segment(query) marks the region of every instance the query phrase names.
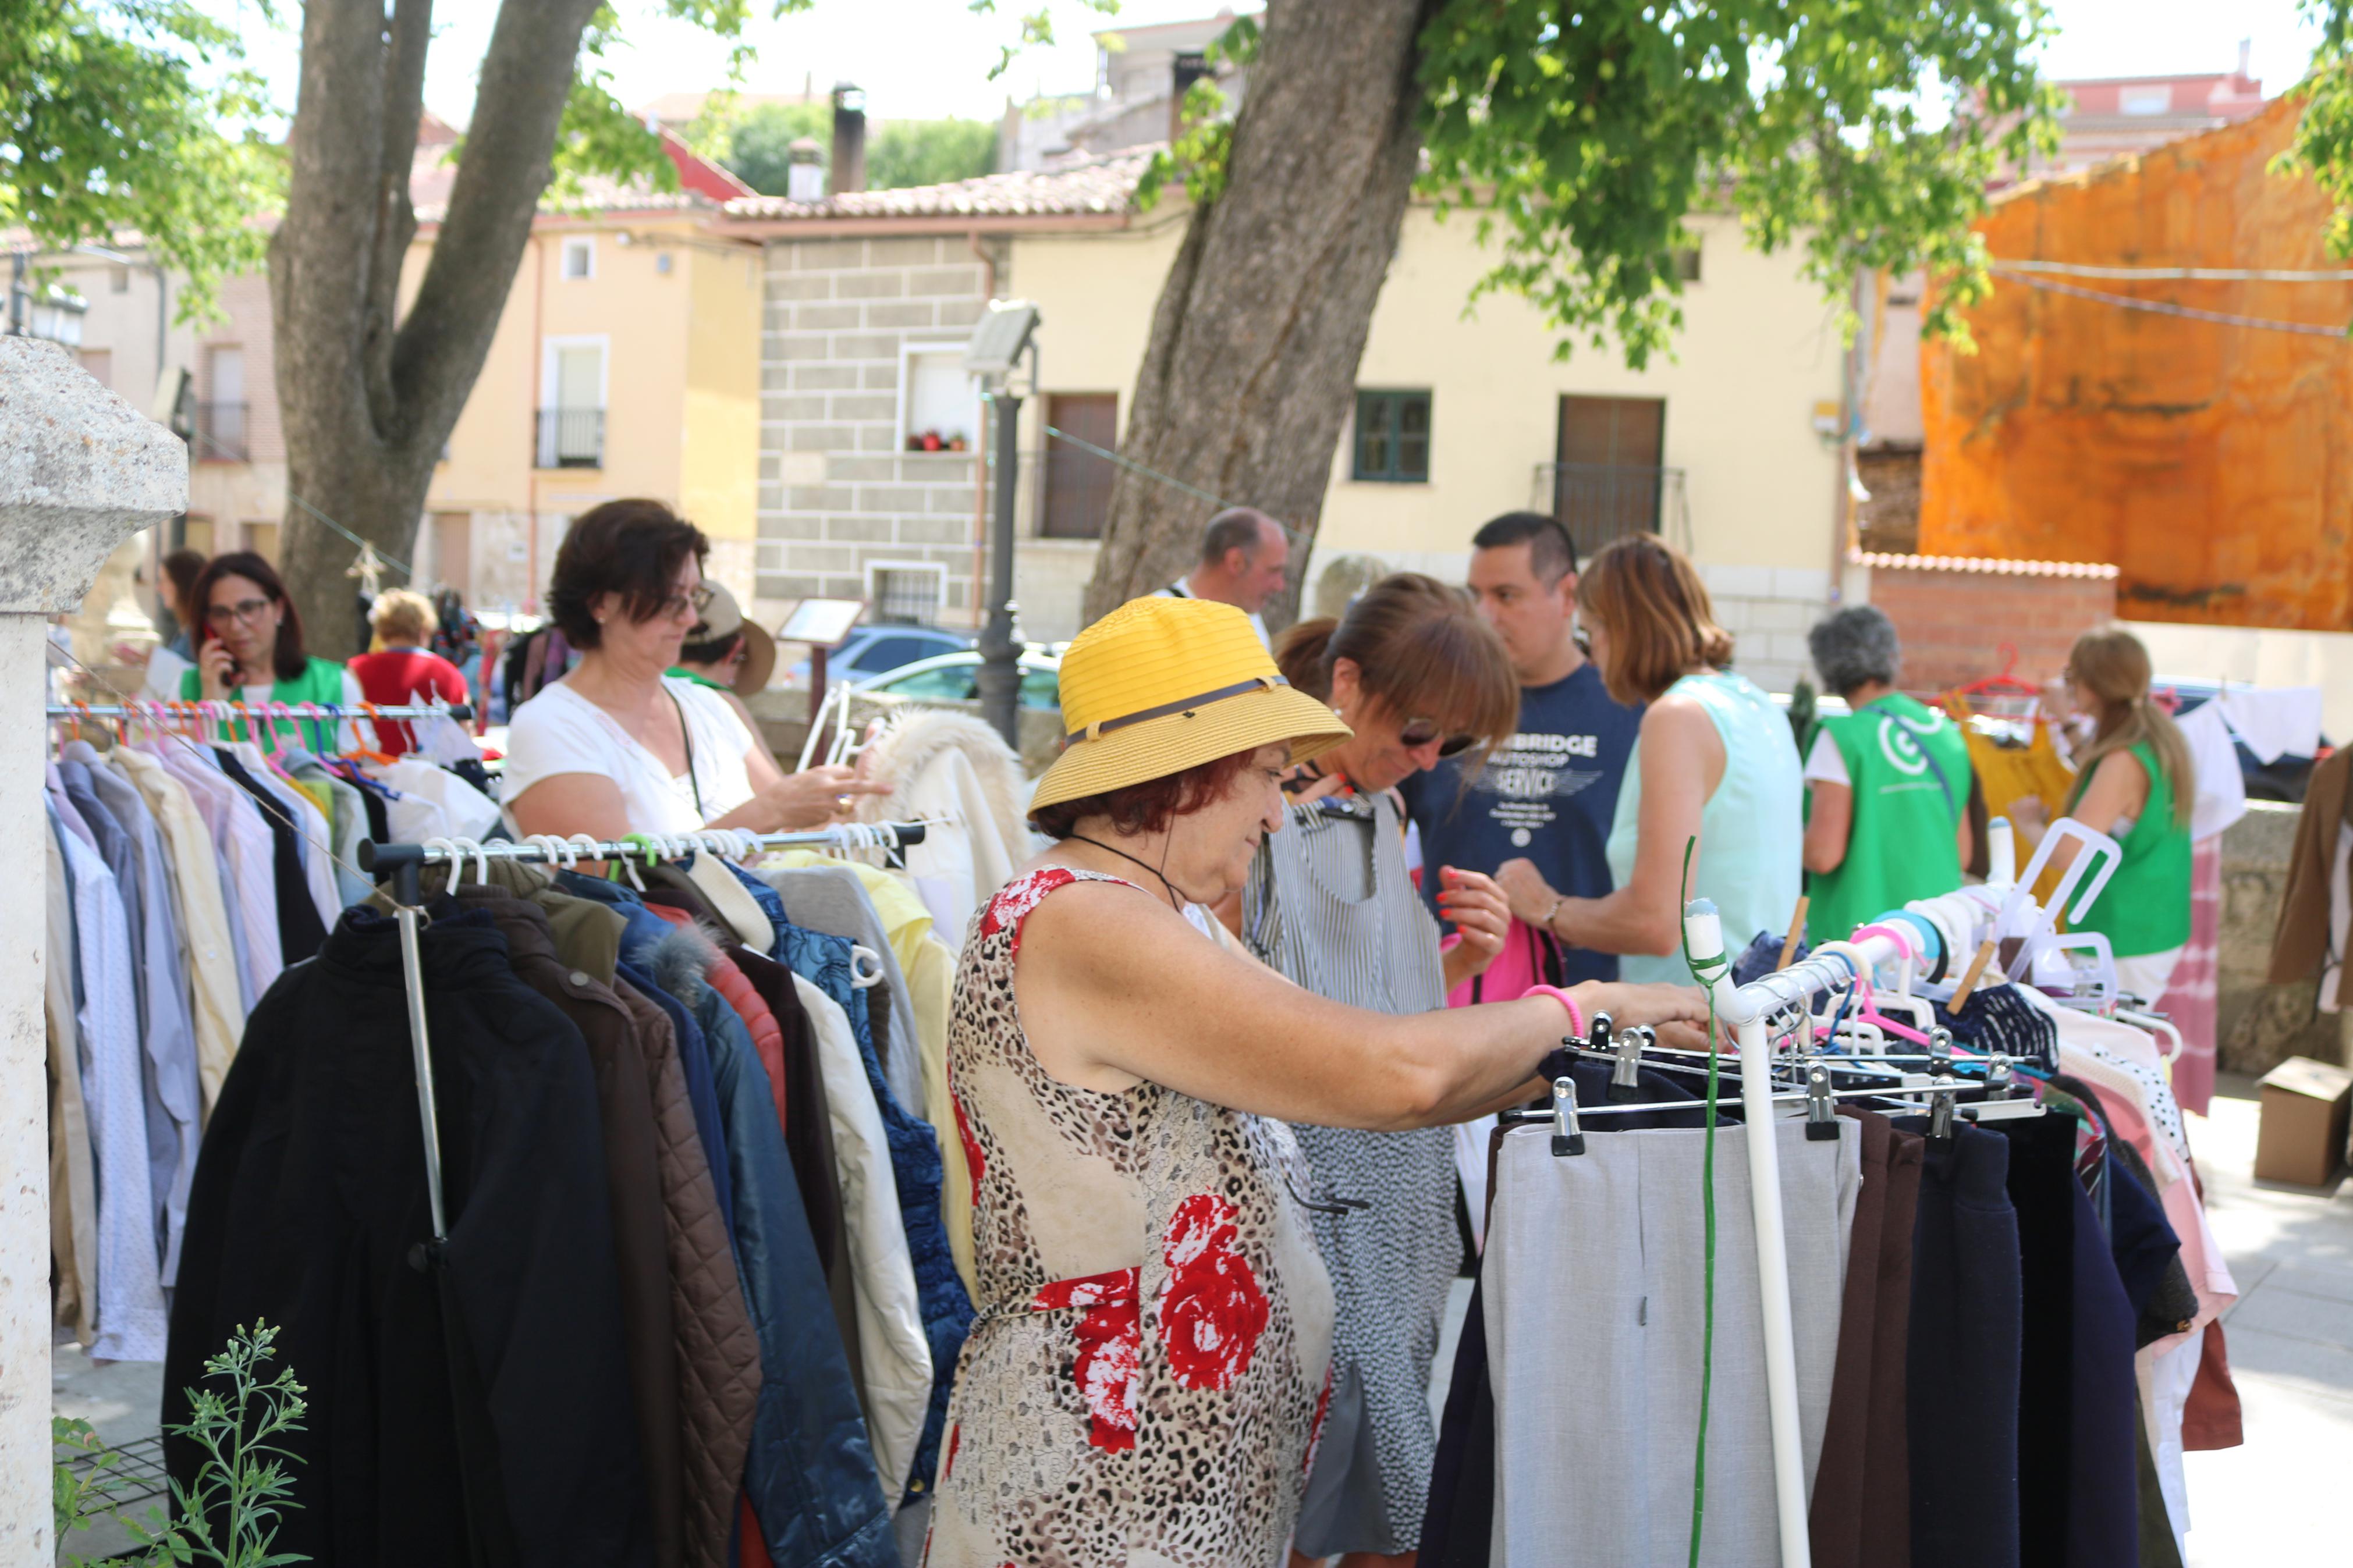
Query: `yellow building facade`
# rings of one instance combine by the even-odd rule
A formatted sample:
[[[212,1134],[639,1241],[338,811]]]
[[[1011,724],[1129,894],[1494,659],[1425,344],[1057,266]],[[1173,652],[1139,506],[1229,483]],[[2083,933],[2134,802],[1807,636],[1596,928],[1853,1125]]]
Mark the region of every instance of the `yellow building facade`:
[[[754,583],[761,283],[759,249],[711,233],[708,206],[670,205],[542,216],[534,226],[480,374],[434,475],[416,559],[418,580],[457,586],[480,609],[536,611],[555,552],[572,518],[607,499],[648,496],[673,506],[713,540],[710,572],[748,603]],[[412,289],[430,254],[430,233],[421,233],[407,269]]]

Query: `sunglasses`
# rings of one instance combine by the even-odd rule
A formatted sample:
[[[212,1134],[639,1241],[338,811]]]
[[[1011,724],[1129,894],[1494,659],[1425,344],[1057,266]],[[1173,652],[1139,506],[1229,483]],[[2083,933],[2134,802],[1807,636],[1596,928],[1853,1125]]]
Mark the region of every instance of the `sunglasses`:
[[[1409,720],[1399,731],[1399,741],[1407,749],[1418,749],[1440,739],[1444,728],[1436,721],[1423,717]],[[1451,758],[1469,749],[1476,741],[1476,737],[1469,734],[1458,734],[1443,738],[1439,749],[1440,758]]]
[[[700,586],[690,594],[673,593],[660,601],[658,613],[660,617],[675,620],[687,616],[691,612],[698,624],[713,599],[712,590],[707,586]]]

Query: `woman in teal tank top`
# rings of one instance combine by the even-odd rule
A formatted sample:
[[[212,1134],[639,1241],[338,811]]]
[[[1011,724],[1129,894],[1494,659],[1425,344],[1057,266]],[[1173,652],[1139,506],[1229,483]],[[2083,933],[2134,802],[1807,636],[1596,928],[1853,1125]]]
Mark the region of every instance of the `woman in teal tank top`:
[[[1761,931],[1781,931],[1790,920],[1800,888],[1801,791],[1799,762],[1788,720],[1753,682],[1723,668],[1732,656],[1732,638],[1714,620],[1710,596],[1688,558],[1654,535],[1638,535],[1614,542],[1595,554],[1577,582],[1579,615],[1608,690],[1619,702],[1647,705],[1605,849],[1616,889],[1600,899],[1556,896],[1525,860],[1508,863],[1497,875],[1520,920],[1548,928],[1567,944],[1621,954],[1620,979],[1629,982],[1689,981],[1681,952],[1683,857],[1687,842],[1697,837],[1688,891],[1717,904],[1727,945],[1736,952]]]
[[[2151,665],[2145,647],[2128,632],[2114,629],[2087,633],[2075,642],[2065,674],[2075,705],[2097,721],[2094,742],[2082,756],[2068,816],[2118,840],[2123,861],[2089,910],[2072,928],[2108,935],[2123,989],[2152,1001],[2160,995],[2189,933],[2191,856],[2189,824],[2197,785],[2187,744],[2171,718],[2150,700]],[[2013,816],[2029,846],[2039,844],[2047,828],[2031,800],[2012,806]],[[2052,866],[2064,869],[2077,847],[2070,841],[2053,853]]]
[[[191,589],[190,604],[203,618],[195,666],[182,674],[182,699],[358,705],[362,699],[357,680],[341,664],[305,654],[301,621],[278,574],[264,557],[250,552],[236,552],[213,558]],[[353,725],[280,719],[268,727],[279,740],[324,755],[351,748]],[[250,739],[241,721],[227,727],[232,739]]]

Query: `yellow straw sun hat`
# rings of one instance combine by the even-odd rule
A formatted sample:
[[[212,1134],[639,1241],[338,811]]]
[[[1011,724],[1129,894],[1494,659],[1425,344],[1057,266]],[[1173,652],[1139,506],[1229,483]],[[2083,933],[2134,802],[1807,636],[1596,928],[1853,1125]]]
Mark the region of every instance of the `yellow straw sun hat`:
[[[1031,811],[1174,774],[1216,759],[1270,744],[1288,744],[1293,763],[1306,761],[1347,740],[1352,732],[1327,706],[1290,686],[1240,608],[1207,600],[1148,597],[1129,601],[1083,631],[1067,648],[1059,672],[1066,748],[1037,784]]]

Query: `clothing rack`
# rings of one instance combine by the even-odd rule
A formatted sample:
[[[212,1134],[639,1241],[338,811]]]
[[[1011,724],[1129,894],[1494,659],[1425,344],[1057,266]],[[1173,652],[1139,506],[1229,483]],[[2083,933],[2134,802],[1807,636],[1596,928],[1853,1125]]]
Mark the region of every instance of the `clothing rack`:
[[[1815,992],[1852,984],[1858,974],[1887,963],[1910,960],[1911,951],[1884,927],[1865,927],[1860,942],[1843,942],[1741,987],[1733,985],[1719,911],[1711,900],[1696,898],[1684,906],[1683,929],[1694,972],[1714,974],[1709,985],[1716,1015],[1734,1026],[1742,1058],[1741,1097],[1746,1121],[1752,1128],[1769,1126],[1774,1100],[1768,1019],[1793,1007],[1804,1007]],[[1774,1463],[1781,1568],[1808,1568],[1811,1559],[1796,1373],[1794,1338],[1777,1142],[1773,1137],[1746,1137],[1765,1342],[1766,1378]]]
[[[764,835],[738,829],[707,829],[685,835],[638,835],[620,841],[600,841],[584,834],[567,839],[542,835],[524,841],[488,843],[459,837],[415,843],[360,843],[357,857],[362,871],[391,873],[411,1031],[412,1054],[423,1130],[432,1237],[428,1256],[436,1256],[448,1238],[442,1174],[419,949],[421,870],[426,865],[475,865],[482,877],[491,860],[574,866],[582,860],[614,861],[679,859],[699,851],[742,858],[762,849],[800,846],[892,851],[923,842],[926,823],[843,824],[819,830]]]
[[[359,705],[204,700],[170,701],[124,701],[114,704],[50,703],[46,708],[47,719],[120,719],[157,722],[198,720],[225,722],[240,719],[310,721],[419,721],[440,717],[463,721],[474,717],[471,704]]]
[[[410,1267],[433,1277],[441,1298],[441,1313],[474,1565],[511,1559],[494,1483],[481,1479],[491,1472],[492,1455],[483,1422],[475,1418],[481,1394],[447,1270],[448,1234],[434,1077],[430,1058],[420,950],[422,868],[427,865],[476,866],[480,877],[491,860],[571,866],[581,860],[626,861],[682,858],[696,851],[743,858],[764,848],[798,847],[894,850],[923,842],[927,823],[845,824],[817,831],[759,834],[739,829],[707,829],[687,835],[638,835],[622,841],[600,841],[584,834],[565,839],[542,835],[522,842],[490,842],[448,837],[419,843],[360,843],[357,857],[362,870],[391,873],[423,1143],[431,1237],[409,1250]]]

